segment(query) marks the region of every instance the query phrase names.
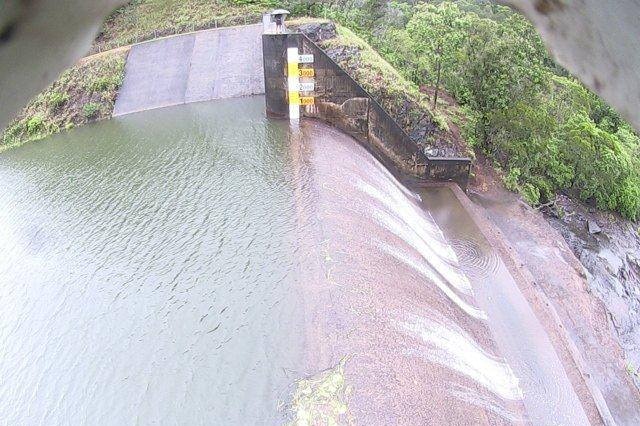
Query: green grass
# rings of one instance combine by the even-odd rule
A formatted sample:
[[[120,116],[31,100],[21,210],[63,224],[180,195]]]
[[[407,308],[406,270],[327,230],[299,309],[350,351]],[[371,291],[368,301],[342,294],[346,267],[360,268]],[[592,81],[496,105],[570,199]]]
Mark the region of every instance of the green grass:
[[[271,8],[269,1],[248,1],[176,0],[136,0],[119,9],[107,19],[92,48],[92,52],[98,52],[159,37],[211,28],[261,22],[262,13]]]
[[[30,141],[38,140],[63,130],[110,117],[112,112],[117,93],[123,79],[125,60],[127,52],[121,50],[89,58],[63,73],[55,82],[26,106],[0,136],[0,152],[12,147],[18,146]]]
[[[422,103],[427,102],[427,97],[419,92],[417,85],[402,77],[399,72],[378,54],[369,44],[346,27],[337,25],[337,37],[325,41],[320,45],[325,49],[340,47],[352,47],[358,49],[362,65],[361,69],[355,69],[358,82],[363,85],[365,89],[374,91],[383,86],[391,93],[395,93],[407,95],[417,102]],[[429,110],[428,105],[424,104],[425,108]]]

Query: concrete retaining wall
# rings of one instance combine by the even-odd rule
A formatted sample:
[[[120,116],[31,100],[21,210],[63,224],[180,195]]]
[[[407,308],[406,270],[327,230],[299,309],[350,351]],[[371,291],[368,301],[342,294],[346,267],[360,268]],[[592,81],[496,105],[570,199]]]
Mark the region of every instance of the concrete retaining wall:
[[[297,46],[301,54],[314,54],[315,86],[315,105],[303,107],[303,116],[322,119],[349,134],[374,151],[381,159],[392,163],[406,173],[430,180],[456,182],[464,189],[467,185],[471,161],[467,158],[452,158],[430,157],[424,154],[396,122],[367,91],[354,80],[320,48],[304,34],[263,34],[263,52],[267,114],[276,117],[286,117],[288,112],[286,69],[286,47]]]
[[[117,98],[113,115],[117,116],[150,109],[187,103],[251,95],[264,93],[264,82],[262,72],[262,52],[260,44],[262,29],[261,25],[246,26],[216,29],[169,37],[139,44],[132,47],[125,67],[125,78]]]

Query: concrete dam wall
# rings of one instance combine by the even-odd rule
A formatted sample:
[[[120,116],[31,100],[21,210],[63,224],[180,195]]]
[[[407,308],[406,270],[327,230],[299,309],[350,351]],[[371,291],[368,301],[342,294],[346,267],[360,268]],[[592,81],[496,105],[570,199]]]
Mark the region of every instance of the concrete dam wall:
[[[157,108],[188,103],[260,94],[265,93],[262,72],[262,53],[260,41],[262,30],[261,24],[242,27],[235,27],[202,31],[143,43],[133,46],[128,57],[125,70],[125,78],[116,101],[113,115],[117,116]]]
[[[302,115],[307,117],[320,118],[347,133],[372,150],[382,161],[400,168],[405,173],[433,181],[454,181],[464,189],[467,185],[471,162],[469,158],[453,158],[431,157],[422,152],[402,128],[369,93],[307,36],[301,33],[263,35],[263,56],[265,73],[266,105],[268,114],[275,117],[286,117],[288,108],[287,89],[287,77],[283,72],[286,68],[286,47],[297,47],[302,54],[312,54],[314,58],[313,68],[315,72],[314,105],[304,106]]]
[[[453,181],[466,189],[471,163],[468,158],[449,158],[429,157],[423,153],[396,122],[365,89],[355,81],[303,33],[262,35],[262,24],[201,31],[142,43],[132,47],[126,63],[124,81],[117,98],[113,117],[156,108],[189,103],[261,94],[266,92],[267,114],[284,118],[288,107],[285,47],[292,43],[299,46],[301,52],[310,53],[317,57],[314,66],[316,73],[315,105],[303,109],[304,116],[323,120],[345,132],[369,148],[387,165],[398,167],[405,173],[434,181]]]

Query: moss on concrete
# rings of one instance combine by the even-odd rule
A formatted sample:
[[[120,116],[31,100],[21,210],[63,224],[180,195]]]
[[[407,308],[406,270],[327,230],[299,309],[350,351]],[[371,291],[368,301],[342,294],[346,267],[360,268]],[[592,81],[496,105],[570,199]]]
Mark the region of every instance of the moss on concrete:
[[[343,358],[337,366],[321,372],[310,378],[298,381],[292,400],[293,420],[290,425],[295,426],[355,424],[349,413],[348,404],[351,388],[346,382],[344,369],[347,358]]]
[[[123,49],[87,58],[65,72],[50,86],[29,103],[8,126],[0,137],[0,152],[12,147],[18,146],[30,141],[38,140],[60,131],[91,122],[111,117],[117,93],[124,76],[124,68],[127,50]]]

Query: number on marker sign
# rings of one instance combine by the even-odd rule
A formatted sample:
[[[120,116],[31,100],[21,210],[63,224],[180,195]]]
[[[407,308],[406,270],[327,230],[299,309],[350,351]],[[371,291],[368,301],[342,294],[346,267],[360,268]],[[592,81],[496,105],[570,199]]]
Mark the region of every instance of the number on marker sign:
[[[314,97],[300,97],[300,104],[304,106],[307,105],[313,105],[314,103]]]
[[[312,63],[314,62],[314,58],[313,54],[302,54],[298,56],[299,63]]]
[[[298,70],[299,77],[313,77],[315,76],[315,72],[314,69],[310,68],[304,68]]]
[[[300,82],[299,85],[299,90],[302,91],[314,91],[315,89],[315,83],[313,82]]]

